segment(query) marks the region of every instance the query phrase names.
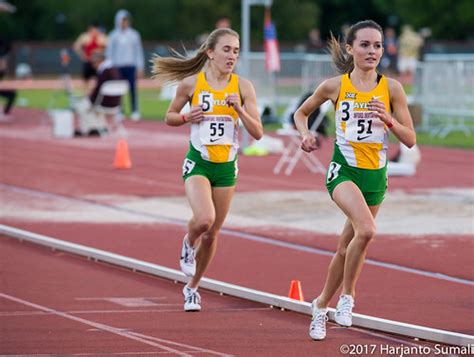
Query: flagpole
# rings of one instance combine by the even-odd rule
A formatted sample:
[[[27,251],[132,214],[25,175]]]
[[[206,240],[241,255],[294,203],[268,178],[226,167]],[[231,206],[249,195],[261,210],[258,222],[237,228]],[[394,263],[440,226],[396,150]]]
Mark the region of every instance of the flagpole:
[[[250,49],[250,7],[253,5],[262,5],[268,7],[272,5],[273,0],[241,0],[241,12],[242,16],[241,21],[241,39],[240,64],[240,68],[239,73],[245,78],[249,78],[250,70],[250,61],[249,57]],[[242,133],[241,150],[245,149],[249,144],[249,134],[243,126]]]
[[[244,58],[249,57],[247,56],[250,51],[250,6],[255,5],[262,5],[266,7],[271,7],[273,0],[242,0],[241,5],[241,11],[242,15],[241,22],[241,28],[242,36],[240,56]],[[243,73],[246,75],[249,73]]]
[[[269,6],[265,8],[264,23],[264,36],[265,58],[265,67],[271,90],[271,111],[274,116],[276,116],[278,99],[277,92],[277,79],[276,72],[280,72],[280,63],[279,46],[277,38],[277,32],[271,18],[271,10]]]

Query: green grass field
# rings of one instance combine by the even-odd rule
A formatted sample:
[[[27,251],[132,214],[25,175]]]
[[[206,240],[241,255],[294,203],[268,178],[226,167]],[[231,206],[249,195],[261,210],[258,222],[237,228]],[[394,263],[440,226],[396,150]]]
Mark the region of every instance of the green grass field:
[[[44,109],[54,109],[68,108],[69,104],[68,99],[64,91],[56,90],[20,90],[18,96],[17,101],[17,105],[33,108]],[[165,114],[169,104],[169,100],[160,100],[159,96],[161,92],[157,89],[143,89],[139,91],[139,104],[142,117],[148,120],[163,120]],[[452,132],[444,138],[433,136],[428,133],[417,132],[417,142],[421,145],[427,145],[470,149],[474,149],[474,143],[473,136],[468,136],[461,132]],[[269,124],[264,128],[270,132],[275,130],[280,126],[277,124]],[[129,103],[129,98],[125,99],[125,112],[130,114]],[[332,123],[329,128],[330,133],[334,132],[333,115],[329,115]],[[283,113],[284,108],[279,108],[278,113]]]
[[[18,95],[17,105],[41,109],[62,109],[69,108],[69,100],[64,90],[43,90],[21,90]],[[166,100],[164,101],[159,99],[160,90],[152,89],[139,90],[139,106],[143,118],[155,120],[163,120],[165,113],[170,102]],[[130,113],[130,99],[127,97],[124,102],[125,108],[125,113]]]

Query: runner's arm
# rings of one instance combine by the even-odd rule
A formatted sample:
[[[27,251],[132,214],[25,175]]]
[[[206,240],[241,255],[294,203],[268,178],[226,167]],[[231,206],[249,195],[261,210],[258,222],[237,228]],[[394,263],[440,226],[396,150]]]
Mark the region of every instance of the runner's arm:
[[[229,95],[226,99],[229,105],[233,106],[247,131],[254,138],[258,140],[262,138],[263,134],[263,126],[261,122],[260,115],[258,110],[255,90],[251,82],[240,77],[239,85],[242,97],[243,109],[236,93]]]
[[[414,128],[412,119],[408,108],[406,96],[402,86],[397,80],[389,79],[388,83],[389,87],[390,97],[394,117],[383,108],[378,107],[377,113],[376,115],[388,126],[390,130],[397,138],[401,142],[408,147],[413,147],[416,143],[416,134]]]
[[[189,123],[187,122],[198,123],[204,118],[201,106],[193,106],[189,112],[181,114],[181,111],[186,104],[191,101],[191,97],[196,85],[196,76],[190,76],[181,81],[178,86],[176,94],[169,106],[165,118],[166,124],[172,126],[179,126]]]

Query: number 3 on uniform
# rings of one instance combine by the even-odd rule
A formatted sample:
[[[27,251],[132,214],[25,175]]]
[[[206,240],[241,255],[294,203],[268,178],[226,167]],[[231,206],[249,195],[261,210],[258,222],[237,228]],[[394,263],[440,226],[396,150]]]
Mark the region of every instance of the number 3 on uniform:
[[[340,168],[341,168],[341,165],[335,162],[331,162],[329,166],[327,177],[327,183],[329,183],[333,180],[338,177],[338,173]]]
[[[182,169],[183,171],[183,176],[187,175],[187,174],[191,173],[195,166],[195,162],[186,158],[184,161]]]

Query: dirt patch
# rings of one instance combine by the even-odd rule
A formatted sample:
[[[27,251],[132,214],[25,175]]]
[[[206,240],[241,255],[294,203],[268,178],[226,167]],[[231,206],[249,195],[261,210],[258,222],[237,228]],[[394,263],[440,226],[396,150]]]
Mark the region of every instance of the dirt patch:
[[[189,219],[192,213],[185,197],[153,197],[147,198],[131,196],[109,195],[86,196],[89,202],[77,199],[60,199],[55,196],[45,197],[25,197],[26,193],[9,191],[3,188],[2,193],[4,200],[1,216],[10,219],[34,221],[117,223],[131,222],[140,223],[164,222],[170,219],[185,220]],[[431,189],[409,194],[403,191],[389,192],[377,218],[378,233],[385,234],[419,235],[444,234],[474,235],[474,189]],[[345,217],[331,200],[326,192],[314,191],[265,191],[267,192],[236,193],[226,224],[227,227],[243,228],[265,226],[299,229],[328,234],[340,234]]]

